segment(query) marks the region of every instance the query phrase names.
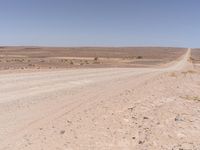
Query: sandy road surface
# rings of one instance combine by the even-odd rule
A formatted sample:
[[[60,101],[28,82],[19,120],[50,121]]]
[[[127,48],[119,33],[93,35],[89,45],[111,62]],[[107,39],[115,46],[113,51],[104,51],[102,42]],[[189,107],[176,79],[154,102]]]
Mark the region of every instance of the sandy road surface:
[[[200,125],[200,106],[198,98],[200,91],[200,81],[198,72],[190,73],[186,72],[193,67],[188,60],[190,56],[190,48],[185,56],[168,67],[164,68],[125,68],[121,69],[117,68],[103,69],[88,69],[68,70],[20,73],[0,74],[0,149],[5,150],[55,150],[88,149],[175,149],[183,148],[200,149]]]

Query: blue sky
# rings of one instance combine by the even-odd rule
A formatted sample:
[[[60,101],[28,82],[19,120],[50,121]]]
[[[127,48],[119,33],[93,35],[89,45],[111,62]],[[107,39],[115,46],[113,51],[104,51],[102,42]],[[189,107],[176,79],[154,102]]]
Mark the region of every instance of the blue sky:
[[[200,47],[200,1],[198,0],[0,0],[0,45],[24,45],[47,46],[168,46],[191,47]]]

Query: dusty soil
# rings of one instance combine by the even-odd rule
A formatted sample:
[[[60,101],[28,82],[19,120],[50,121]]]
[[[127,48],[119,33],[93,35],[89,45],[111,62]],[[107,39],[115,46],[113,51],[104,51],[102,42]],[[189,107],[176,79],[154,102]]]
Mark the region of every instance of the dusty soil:
[[[200,67],[200,49],[193,49],[191,55],[192,62],[194,63],[196,67]]]
[[[200,77],[200,70],[194,67],[190,60],[190,49],[184,56],[166,67],[160,68],[104,68],[82,69],[56,70],[49,70],[33,72],[24,72],[0,73],[0,150],[80,150],[94,149],[105,150],[129,149],[144,150],[171,150],[192,149],[196,150],[200,149]]]
[[[192,49],[191,54],[191,56],[194,62],[196,62],[200,63],[200,49]]]
[[[166,63],[176,59],[185,53],[187,49],[173,48],[146,47],[120,48],[94,48],[96,47],[90,48],[59,48],[37,47],[0,47],[0,70],[33,69],[44,69],[67,68],[90,68],[121,67],[150,67]]]

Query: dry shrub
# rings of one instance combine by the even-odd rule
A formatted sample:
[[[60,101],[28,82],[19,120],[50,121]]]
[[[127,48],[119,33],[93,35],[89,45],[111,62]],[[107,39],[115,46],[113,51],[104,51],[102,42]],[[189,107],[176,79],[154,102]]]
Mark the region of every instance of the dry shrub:
[[[191,100],[198,101],[200,102],[200,97],[198,96],[193,96],[185,95],[187,96],[183,96],[179,97],[187,100]]]
[[[100,58],[96,57],[95,56],[94,61],[98,61],[99,59]]]
[[[197,73],[197,72],[193,70],[190,70],[182,72],[182,74],[186,75],[189,74],[193,74]]]
[[[89,64],[88,60],[85,60],[85,63],[88,64]]]
[[[142,56],[137,56],[137,59],[142,59],[144,57]]]
[[[191,57],[190,56],[189,60],[194,61],[195,59]]]
[[[72,61],[70,61],[70,65],[73,65],[75,63]]]

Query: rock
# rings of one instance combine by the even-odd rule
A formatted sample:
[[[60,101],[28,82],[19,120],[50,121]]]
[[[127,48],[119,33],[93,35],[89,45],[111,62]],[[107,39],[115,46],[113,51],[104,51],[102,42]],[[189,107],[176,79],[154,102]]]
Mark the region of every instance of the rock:
[[[143,141],[139,141],[138,144],[143,144],[145,142]]]
[[[64,134],[65,132],[65,130],[61,130],[60,133],[60,134]]]
[[[129,109],[128,107],[128,110],[133,111],[134,107],[130,107]]]

